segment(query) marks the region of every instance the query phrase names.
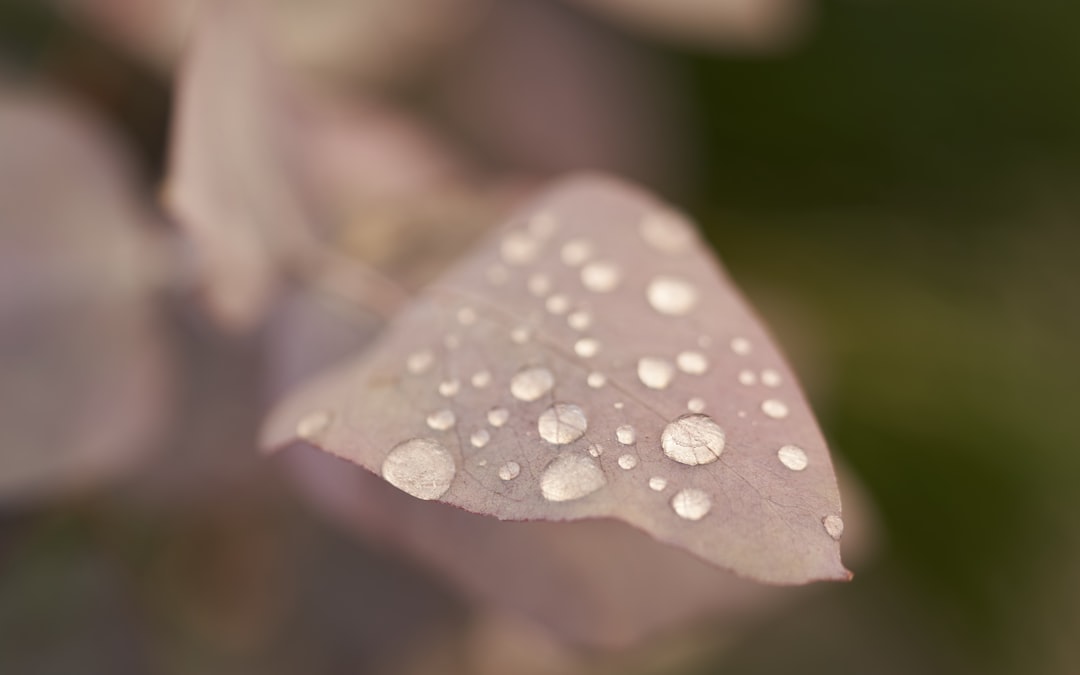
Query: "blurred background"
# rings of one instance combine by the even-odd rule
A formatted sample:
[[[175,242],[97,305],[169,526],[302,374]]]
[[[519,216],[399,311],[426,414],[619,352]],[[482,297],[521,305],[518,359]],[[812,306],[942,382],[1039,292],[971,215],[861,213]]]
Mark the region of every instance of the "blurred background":
[[[1080,673],[1080,239],[1080,6],[1048,0],[760,0],[452,0],[266,0],[253,9],[292,99],[249,89],[242,71],[197,0],[0,0],[0,621],[0,673],[149,673]],[[214,217],[250,227],[244,206],[221,207],[205,196],[221,185],[255,201],[281,192],[273,161],[281,160],[320,218],[316,238],[341,257],[364,260],[411,288],[424,283],[542,180],[576,168],[603,168],[644,184],[690,213],[795,364],[836,457],[855,477],[872,534],[850,584],[823,586],[740,622],[700,620],[691,627],[617,652],[575,648],[524,622],[493,616],[433,571],[322,516],[284,462],[261,458],[254,449],[258,426],[270,402],[321,364],[297,345],[318,344],[342,354],[380,326],[372,313],[348,312],[349,337],[320,326],[326,307],[312,308],[283,253],[292,234],[254,232],[271,263],[242,259],[248,248],[199,226]],[[209,283],[192,263],[192,250],[221,256]],[[231,124],[226,138],[200,137],[199,119]]]

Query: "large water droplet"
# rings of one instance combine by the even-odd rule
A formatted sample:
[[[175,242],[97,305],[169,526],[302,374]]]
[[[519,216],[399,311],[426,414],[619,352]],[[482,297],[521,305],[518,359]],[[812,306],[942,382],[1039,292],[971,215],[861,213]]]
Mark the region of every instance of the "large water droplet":
[[[593,250],[591,245],[587,240],[581,239],[574,239],[569,241],[562,247],[560,255],[562,260],[566,265],[576,267],[581,265],[587,261],[592,255]]]
[[[762,411],[768,416],[775,419],[781,419],[787,417],[789,410],[786,404],[777,399],[767,399],[761,405]]]
[[[575,353],[580,357],[585,358],[592,358],[599,352],[600,344],[598,340],[591,338],[583,338],[576,341],[574,348]]]
[[[447,430],[453,427],[456,422],[456,418],[453,412],[448,409],[441,409],[428,415],[427,422],[428,426],[434,430]]]
[[[676,221],[672,215],[661,213],[653,213],[645,216],[639,227],[639,231],[642,238],[649,246],[658,251],[668,254],[676,254],[686,251],[692,242],[693,236],[690,230]]]
[[[527,232],[513,232],[506,235],[501,243],[500,250],[503,260],[507,263],[513,265],[523,265],[533,261],[539,253],[540,243]]]
[[[675,368],[671,363],[661,358],[649,357],[639,359],[637,370],[639,380],[647,387],[658,390],[662,390],[668,387],[675,374]]]
[[[448,490],[455,475],[456,469],[453,457],[440,443],[432,439],[419,438],[406,441],[394,447],[384,460],[382,467],[382,475],[385,480],[399,489],[419,499],[428,500],[439,498]]]
[[[603,387],[607,380],[606,376],[603,373],[594,371],[589,373],[586,380],[589,387],[595,389]]]
[[[844,522],[840,516],[834,515],[829,515],[824,518],[822,522],[825,529],[829,536],[838,541],[842,537],[844,530]]]
[[[699,489],[693,488],[685,488],[674,495],[671,501],[671,506],[678,516],[687,520],[696,521],[701,519],[707,515],[711,508],[711,500],[707,493]]]
[[[794,445],[784,445],[778,451],[777,455],[782,464],[793,471],[802,471],[807,467],[808,463],[807,455],[803,449]]]
[[[554,385],[554,376],[551,371],[544,367],[535,366],[523,369],[514,375],[511,380],[510,387],[511,394],[519,400],[527,402],[535,401],[547,394]]]
[[[650,489],[657,492],[663,491],[667,486],[667,481],[665,478],[658,476],[654,476],[649,479],[648,484]]]
[[[621,281],[621,273],[619,267],[612,262],[604,261],[594,261],[584,266],[581,271],[581,280],[586,289],[598,293],[607,293],[616,289]]]
[[[699,352],[693,351],[683,351],[678,354],[676,358],[676,363],[679,369],[688,374],[701,375],[708,371],[708,361],[705,355]]]
[[[454,397],[460,390],[460,382],[455,379],[444,381],[439,384],[438,389],[439,394],[444,397]]]
[[[332,420],[332,413],[325,410],[317,410],[307,414],[297,423],[296,430],[296,434],[299,438],[310,441],[314,440],[328,428]]]
[[[629,425],[621,425],[616,430],[616,438],[621,445],[630,445],[636,442],[636,432],[633,426]]]
[[[650,305],[658,312],[665,315],[678,316],[687,314],[695,307],[698,297],[696,288],[690,283],[679,278],[664,276],[658,276],[649,283],[647,290],[647,298]]]
[[[487,445],[491,439],[491,435],[489,431],[485,429],[479,429],[473,433],[470,438],[470,443],[477,448],[481,448]]]
[[[661,445],[666,456],[675,461],[691,466],[707,464],[717,460],[725,447],[725,434],[722,428],[710,417],[700,414],[691,414],[680,417],[666,426],[661,435]]]
[[[565,454],[558,457],[547,466],[541,477],[541,492],[544,498],[550,501],[559,502],[574,500],[587,496],[604,486],[606,479],[602,470],[595,460],[586,455],[574,454]]]
[[[625,470],[630,470],[636,467],[638,463],[638,459],[634,455],[628,454],[622,454],[617,461],[619,467]]]
[[[426,349],[414,353],[408,356],[406,360],[406,368],[408,372],[415,375],[424,373],[434,364],[434,355],[432,351]]]
[[[499,468],[498,473],[499,478],[505,481],[513,480],[515,478],[520,474],[520,465],[515,461],[508,461]]]
[[[499,428],[506,424],[509,419],[509,412],[506,408],[496,407],[488,411],[487,416],[488,423],[495,428]]]
[[[566,403],[557,403],[540,414],[538,421],[538,430],[541,438],[552,444],[561,445],[570,443],[582,437],[587,429],[587,419],[583,410],[577,405]]]

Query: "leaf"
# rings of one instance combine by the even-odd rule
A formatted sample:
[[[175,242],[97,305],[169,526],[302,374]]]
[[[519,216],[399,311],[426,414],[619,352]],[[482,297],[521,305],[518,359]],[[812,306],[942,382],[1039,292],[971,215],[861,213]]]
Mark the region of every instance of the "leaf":
[[[826,446],[787,366],[684,218],[640,191],[604,177],[582,177],[562,183],[514,218],[405,310],[367,353],[349,366],[330,373],[285,402],[268,420],[264,445],[278,448],[300,438],[370,470],[410,495],[505,520],[618,519],[740,576],[781,585],[850,577],[840,562],[838,540],[842,531],[839,496]]]

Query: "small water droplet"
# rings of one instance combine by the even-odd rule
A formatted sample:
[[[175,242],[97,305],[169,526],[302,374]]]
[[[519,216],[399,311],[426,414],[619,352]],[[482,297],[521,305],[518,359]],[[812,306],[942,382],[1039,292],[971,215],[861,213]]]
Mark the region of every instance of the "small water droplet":
[[[546,212],[541,212],[532,216],[529,221],[528,226],[529,232],[534,236],[540,239],[545,239],[553,235],[558,228],[558,222],[553,214]]]
[[[496,407],[488,411],[487,416],[488,423],[495,428],[501,428],[509,419],[509,412],[506,408]]]
[[[490,432],[485,429],[479,429],[471,434],[470,441],[473,446],[477,448],[481,448],[487,445],[491,438]]]
[[[636,432],[633,426],[629,425],[621,425],[616,430],[616,437],[619,443],[625,445],[630,445],[636,442]]]
[[[613,403],[613,407],[618,410],[622,410],[624,407],[624,403],[621,401],[617,401]]]
[[[763,384],[768,387],[776,387],[780,386],[782,380],[780,374],[776,370],[770,369],[766,369],[761,372],[760,378],[762,383]]]
[[[594,443],[589,445],[588,451],[589,455],[593,457],[600,457],[603,453],[603,446],[596,443]]]
[[[647,387],[658,390],[662,390],[668,387],[675,374],[675,368],[671,363],[661,358],[645,357],[638,360],[637,373],[640,381]]]
[[[757,378],[754,372],[750,370],[741,370],[738,375],[738,380],[742,385],[751,386],[756,384]]]
[[[762,402],[761,407],[762,411],[768,416],[775,419],[781,419],[787,417],[789,413],[789,410],[786,404],[777,399],[768,399]]]
[[[457,471],[453,457],[440,443],[432,439],[418,438],[400,443],[392,449],[383,462],[381,472],[384,479],[399,489],[419,499],[430,500],[440,498],[449,488]]]
[[[589,373],[587,377],[587,383],[590,388],[597,389],[603,387],[607,380],[606,376],[602,373],[595,371]]]
[[[667,486],[667,481],[664,477],[654,476],[649,479],[648,484],[650,489],[657,492],[663,491]]]
[[[707,371],[708,367],[708,361],[704,354],[694,351],[684,351],[677,354],[676,361],[679,369],[688,374],[701,375]]]
[[[326,410],[316,410],[305,415],[297,424],[295,432],[298,437],[305,440],[312,441],[328,428],[333,418],[332,413]]]
[[[428,426],[434,430],[438,430],[443,431],[452,428],[456,422],[456,417],[452,411],[448,409],[441,409],[428,415],[427,420]]]
[[[516,399],[527,402],[535,401],[547,394],[554,385],[554,376],[551,371],[544,367],[535,366],[522,369],[511,378],[510,389],[511,393]]]
[[[507,269],[501,265],[495,264],[488,268],[486,275],[488,282],[496,286],[500,286],[506,283],[509,277],[509,273]]]
[[[594,357],[599,351],[600,347],[600,343],[596,339],[590,338],[582,338],[577,340],[574,346],[574,351],[579,357],[586,358]]]
[[[740,418],[746,418],[747,416],[747,412],[743,410],[739,410],[736,415]]]
[[[683,519],[694,521],[698,521],[707,515],[711,508],[711,500],[707,493],[699,489],[693,488],[685,488],[674,495],[671,501],[671,505],[676,514]]]
[[[802,471],[807,467],[808,463],[807,455],[803,449],[794,445],[784,445],[777,451],[778,458],[783,465],[794,471]]]
[[[607,293],[616,289],[621,281],[621,273],[619,267],[612,262],[604,261],[594,261],[584,266],[581,271],[581,280],[586,289],[598,293]]]
[[[673,316],[679,316],[687,314],[695,307],[698,297],[697,290],[691,283],[679,278],[664,276],[658,276],[649,283],[647,290],[647,299],[652,308],[661,314]]]
[[[531,332],[529,328],[523,326],[519,326],[512,329],[510,336],[512,341],[517,344],[523,344],[529,341],[531,336]]]
[[[407,357],[406,362],[406,368],[409,373],[415,375],[425,373],[434,363],[434,355],[432,351],[426,349],[414,353]]]
[[[549,276],[540,273],[532,275],[528,280],[527,286],[530,293],[538,297],[542,297],[546,295],[551,291],[552,286]]]
[[[642,238],[649,246],[658,251],[668,254],[678,254],[688,249],[694,238],[689,228],[676,221],[672,215],[663,213],[652,213],[645,216],[639,225],[639,231]]]
[[[455,379],[441,382],[438,386],[438,391],[441,396],[446,397],[453,397],[460,391],[460,382]]]
[[[824,518],[822,522],[826,531],[834,540],[838,540],[842,537],[844,530],[844,522],[840,516],[834,515],[829,515]]]
[[[697,413],[703,412],[706,406],[705,400],[699,397],[693,397],[687,403],[687,408],[690,412]]]
[[[517,477],[520,473],[521,467],[516,461],[508,461],[499,468],[498,473],[499,478],[504,481],[510,481]]]
[[[572,442],[582,437],[587,429],[587,419],[583,410],[575,404],[563,403],[556,403],[540,414],[538,421],[538,430],[541,438],[554,445],[564,445]]]
[[[579,310],[569,314],[567,318],[567,322],[570,327],[575,330],[582,331],[588,329],[592,323],[592,317],[586,310]]]
[[[673,460],[683,464],[693,466],[707,464],[717,460],[725,448],[725,432],[712,418],[701,414],[691,414],[683,416],[668,424],[664,429],[661,436],[661,445],[666,456]]]
[[[445,347],[450,350],[455,350],[459,348],[461,344],[461,340],[457,335],[453,334],[449,334],[444,337],[443,343]]]
[[[553,460],[545,469],[541,477],[540,483],[542,496],[549,501],[560,502],[580,499],[598,490],[605,485],[606,479],[602,470],[595,460],[585,455],[577,454],[564,454]]]
[[[473,387],[478,388],[485,388],[490,385],[492,378],[491,372],[484,370],[475,373],[471,376],[470,381]]]
[[[748,355],[752,350],[752,344],[748,339],[741,337],[736,337],[731,340],[730,347],[735,354],[742,356]]]
[[[634,455],[628,454],[624,454],[618,458],[617,462],[620,467],[625,470],[630,470],[636,467],[638,463],[638,459]]]
[[[470,307],[461,307],[457,313],[457,319],[460,324],[464,326],[474,325],[478,317],[476,311]]]
[[[554,315],[561,315],[566,313],[570,307],[570,301],[565,295],[559,294],[556,294],[549,296],[545,302],[545,306],[548,312]]]
[[[562,247],[560,255],[562,260],[566,265],[574,267],[580,266],[588,260],[592,255],[593,250],[591,245],[587,240],[581,239],[574,239],[569,241]]]
[[[500,249],[503,260],[509,265],[524,265],[533,261],[540,252],[540,242],[527,232],[520,231],[507,234],[502,241]]]

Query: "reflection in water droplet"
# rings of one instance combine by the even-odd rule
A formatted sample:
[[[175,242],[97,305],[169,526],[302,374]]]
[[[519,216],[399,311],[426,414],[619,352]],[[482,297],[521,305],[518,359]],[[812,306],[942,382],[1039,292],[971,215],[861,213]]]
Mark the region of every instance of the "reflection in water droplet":
[[[418,438],[403,442],[393,448],[383,462],[381,472],[384,479],[399,489],[419,499],[429,500],[441,497],[449,488],[456,472],[453,456],[439,443],[432,439]]]
[[[823,525],[826,531],[833,539],[838,540],[842,537],[844,530],[844,522],[840,516],[834,515],[828,515],[823,520]]]
[[[460,391],[460,381],[456,380],[449,380],[441,382],[438,387],[439,394],[445,397],[453,397]]]
[[[630,470],[636,467],[638,463],[638,459],[634,456],[629,454],[624,454],[618,458],[617,462],[620,467],[625,470]]]
[[[561,315],[566,313],[570,307],[570,300],[564,295],[560,294],[556,294],[548,297],[545,302],[545,306],[548,312],[554,315]]]
[[[582,331],[588,329],[592,323],[592,317],[586,310],[578,310],[568,315],[567,320],[568,325],[575,330]]]
[[[647,387],[658,390],[662,390],[668,387],[675,374],[675,368],[671,363],[661,358],[645,357],[638,361],[637,372],[640,381]]]
[[[593,357],[599,352],[600,344],[596,339],[590,338],[583,338],[576,341],[574,348],[575,353],[580,357],[585,358],[589,358]]]
[[[527,367],[514,375],[511,380],[510,389],[512,395],[519,400],[527,402],[536,401],[550,391],[554,385],[554,375],[545,367]]]
[[[326,410],[316,410],[305,415],[297,424],[295,432],[299,438],[310,441],[314,440],[324,431],[328,428],[332,420],[332,413]]]
[[[428,415],[427,419],[427,423],[429,427],[435,430],[447,430],[453,427],[456,422],[456,418],[453,412],[448,409],[442,409]]]
[[[539,253],[540,243],[527,232],[513,232],[506,235],[501,243],[500,250],[503,260],[507,263],[513,265],[523,265],[533,261]]]
[[[645,216],[641,222],[639,229],[641,237],[649,246],[658,251],[668,254],[676,254],[686,251],[692,242],[693,236],[689,228],[676,221],[673,215],[662,213],[653,213]]]
[[[541,297],[547,295],[551,289],[551,282],[548,276],[539,273],[531,276],[527,283],[528,289],[533,296]]]
[[[470,436],[470,441],[473,446],[477,448],[481,448],[487,445],[491,438],[490,432],[485,429],[479,429]]]
[[[575,239],[569,241],[562,247],[560,255],[562,260],[566,265],[575,267],[584,264],[592,255],[592,247],[590,243],[583,239]]]
[[[594,371],[589,373],[587,377],[587,383],[589,387],[596,389],[603,387],[606,382],[606,376],[602,373]]]
[[[698,414],[683,415],[666,426],[661,435],[661,445],[666,456],[680,463],[692,466],[707,464],[717,460],[725,447],[725,434],[722,428],[709,416]]]
[[[708,367],[708,361],[704,354],[694,351],[683,351],[678,354],[676,360],[679,369],[688,374],[701,375],[707,371]]]
[[[606,482],[604,473],[594,459],[581,454],[565,454],[558,457],[547,466],[541,478],[541,493],[545,499],[555,502],[569,501],[584,497],[603,487]]]
[[[461,307],[457,313],[457,319],[460,324],[464,326],[473,325],[477,319],[477,313],[472,307]]]
[[[776,370],[770,369],[766,369],[761,372],[761,383],[768,387],[778,387],[781,383],[781,376]]]
[[[647,289],[647,298],[650,305],[659,313],[672,316],[680,316],[689,313],[697,303],[698,295],[695,287],[687,281],[675,277],[659,276],[651,281]]]
[[[521,326],[513,328],[510,335],[512,341],[517,344],[523,344],[529,341],[531,334],[530,330],[526,327]]]
[[[744,356],[749,354],[752,350],[752,344],[748,339],[741,337],[736,337],[731,340],[730,347],[735,354]]]
[[[616,437],[619,443],[626,445],[630,445],[636,442],[636,430],[630,425],[621,425],[616,430]]]
[[[496,407],[488,411],[487,416],[488,423],[492,426],[498,428],[503,426],[509,420],[509,412],[506,408]]]
[[[777,454],[779,459],[783,465],[794,471],[802,471],[808,466],[808,459],[804,449],[794,445],[784,445],[779,450]]]
[[[540,414],[538,421],[538,430],[541,438],[552,444],[561,445],[570,443],[582,437],[587,429],[587,421],[584,411],[577,405],[566,403],[557,403]]]
[[[513,480],[515,478],[520,474],[520,465],[514,461],[508,461],[499,468],[498,473],[499,478],[505,481]]]
[[[761,405],[762,411],[768,416],[775,419],[781,419],[787,417],[789,411],[787,405],[778,399],[767,399]]]
[[[470,381],[473,387],[478,388],[485,388],[490,385],[492,378],[491,372],[484,370],[475,373],[471,376]]]
[[[434,363],[434,355],[432,351],[426,349],[414,353],[407,357],[406,362],[406,368],[409,373],[414,374],[421,374],[427,371]]]
[[[664,477],[654,476],[649,479],[648,484],[650,489],[657,492],[663,491],[667,485],[667,481]]]
[[[594,261],[584,266],[581,271],[581,282],[588,290],[598,293],[607,293],[616,289],[621,281],[621,273],[619,267],[613,263],[606,261]]]
[[[705,491],[694,488],[685,488],[674,495],[671,501],[671,506],[677,515],[687,520],[696,521],[701,519],[707,515],[711,508],[711,500]]]
[[[739,382],[744,385],[749,386],[756,384],[757,378],[754,372],[750,370],[743,370],[739,372],[738,377]]]
[[[602,455],[604,450],[602,445],[596,443],[592,443],[588,449],[588,453],[593,457],[598,457]]]
[[[697,413],[703,412],[706,406],[705,400],[699,397],[693,397],[687,403],[687,408],[690,412]]]

